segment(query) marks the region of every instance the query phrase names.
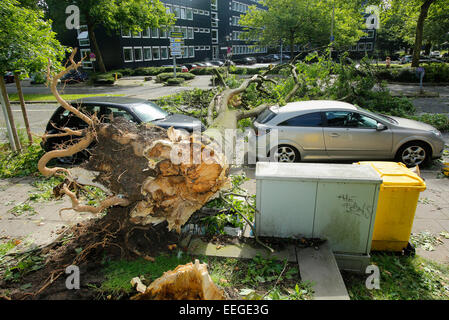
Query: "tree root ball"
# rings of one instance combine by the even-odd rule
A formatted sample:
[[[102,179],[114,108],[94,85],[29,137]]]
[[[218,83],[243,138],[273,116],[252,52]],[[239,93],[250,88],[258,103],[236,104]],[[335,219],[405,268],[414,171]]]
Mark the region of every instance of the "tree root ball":
[[[169,230],[175,229],[180,232],[181,226],[185,224],[192,214],[203,206],[221,189],[229,184],[229,168],[224,157],[209,139],[186,133],[171,128],[167,130],[148,124],[137,125],[121,118],[117,118],[107,124],[101,123],[95,127],[95,144],[91,150],[90,160],[82,167],[96,174],[92,182],[101,185],[115,195],[127,199],[132,207],[130,215],[130,221],[139,225],[157,224],[167,220]]]

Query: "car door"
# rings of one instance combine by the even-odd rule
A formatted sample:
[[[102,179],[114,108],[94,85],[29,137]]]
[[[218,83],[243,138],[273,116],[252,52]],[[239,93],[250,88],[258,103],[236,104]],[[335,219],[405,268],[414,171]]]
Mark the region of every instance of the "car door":
[[[302,160],[323,159],[327,157],[323,133],[324,118],[321,112],[313,112],[297,116],[294,116],[287,120],[285,120],[278,124],[279,144],[289,144],[299,148],[300,155]]]
[[[342,159],[363,160],[368,159],[372,160],[377,159],[387,159],[391,154],[393,136],[391,130],[387,127],[383,130],[377,130],[378,120],[358,112],[348,111],[325,111],[326,125],[323,129],[324,138],[327,152],[330,159]]]

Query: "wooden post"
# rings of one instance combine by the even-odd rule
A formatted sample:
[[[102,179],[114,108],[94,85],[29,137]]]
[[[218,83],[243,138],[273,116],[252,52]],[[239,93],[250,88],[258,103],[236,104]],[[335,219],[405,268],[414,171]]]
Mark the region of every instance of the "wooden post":
[[[29,123],[26,107],[24,98],[20,81],[19,77],[17,73],[14,73],[14,77],[20,102],[22,112],[25,125],[28,137],[29,143],[30,146],[33,142],[33,140]]]
[[[21,152],[21,147],[19,138],[17,133],[17,129],[16,129],[14,120],[11,108],[8,97],[5,83],[4,78],[2,75],[0,78],[0,87],[2,96],[5,103],[5,107],[7,112],[8,119],[11,127],[13,137],[15,145],[16,145],[17,151]]]

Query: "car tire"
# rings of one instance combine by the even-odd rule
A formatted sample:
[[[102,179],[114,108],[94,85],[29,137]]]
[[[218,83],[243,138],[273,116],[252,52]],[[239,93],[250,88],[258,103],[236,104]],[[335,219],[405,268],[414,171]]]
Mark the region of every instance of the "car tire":
[[[398,151],[396,155],[396,161],[404,163],[407,167],[411,168],[412,167],[425,165],[429,164],[431,157],[431,151],[430,147],[426,143],[418,141],[408,143],[404,144]]]
[[[299,151],[294,147],[290,145],[279,145],[271,150],[268,156],[271,162],[272,162],[295,163],[300,162],[301,159]]]

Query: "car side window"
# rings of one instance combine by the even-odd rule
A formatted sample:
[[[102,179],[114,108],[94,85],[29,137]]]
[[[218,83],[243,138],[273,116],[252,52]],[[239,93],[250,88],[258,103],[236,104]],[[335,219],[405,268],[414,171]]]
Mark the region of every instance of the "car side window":
[[[376,129],[377,127],[378,122],[375,120],[371,118],[361,114],[354,112],[350,114],[347,122],[346,127],[357,128],[359,128]]]
[[[347,122],[351,112],[343,111],[329,111],[331,112],[326,112],[327,123],[328,127],[346,127]]]
[[[322,116],[320,112],[314,112],[316,113],[311,113],[291,118],[279,124],[279,126],[294,127],[322,127],[323,125],[323,121]]]
[[[111,119],[114,118],[122,117],[129,121],[131,121],[136,122],[133,116],[127,111],[123,109],[115,107],[108,107],[110,106],[106,107],[105,106],[104,122],[110,122]]]

